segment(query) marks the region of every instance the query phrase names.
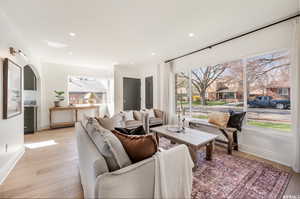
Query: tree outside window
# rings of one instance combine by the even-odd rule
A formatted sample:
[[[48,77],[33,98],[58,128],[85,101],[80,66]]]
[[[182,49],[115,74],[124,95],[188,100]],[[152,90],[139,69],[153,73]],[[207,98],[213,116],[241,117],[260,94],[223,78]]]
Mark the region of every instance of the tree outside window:
[[[250,58],[246,60],[247,80],[247,84],[248,90],[247,94],[248,104],[248,124],[251,125],[260,127],[271,128],[284,131],[291,131],[291,114],[290,110],[291,98],[290,99],[291,93],[290,60],[288,51],[282,51],[280,52],[276,52]]]
[[[242,110],[243,102],[243,69],[242,60],[235,60],[237,61],[228,62],[221,64],[210,66],[202,67],[192,70],[192,75],[191,79],[192,85],[192,116],[196,118],[205,119],[207,118],[207,114],[212,111],[228,111],[229,109],[236,110]]]
[[[230,110],[239,111],[247,110],[247,124],[253,126],[274,129],[284,131],[291,131],[291,125],[290,99],[291,91],[290,64],[289,51],[278,51],[280,52],[270,53],[245,59],[241,59],[211,66],[201,66],[191,71],[191,79],[189,82],[189,75],[185,73],[180,73],[176,75],[176,92],[177,107],[189,111],[194,118],[207,119],[207,113],[214,111],[221,111],[225,112]],[[189,84],[191,84],[191,98],[189,98]],[[244,97],[248,100],[244,103]]]
[[[183,114],[184,115],[189,112],[189,75],[185,73],[180,73],[175,75],[175,89],[176,95],[175,93],[176,101],[176,112],[179,113],[179,112]]]

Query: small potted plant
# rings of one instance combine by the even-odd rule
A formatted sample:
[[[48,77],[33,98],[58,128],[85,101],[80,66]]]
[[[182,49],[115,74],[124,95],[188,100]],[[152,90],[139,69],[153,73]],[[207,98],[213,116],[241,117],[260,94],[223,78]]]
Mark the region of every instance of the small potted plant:
[[[94,104],[96,103],[97,97],[95,93],[91,92],[89,95],[88,99],[88,103],[93,105]]]
[[[59,103],[65,99],[64,94],[66,92],[62,91],[58,91],[56,90],[54,91],[55,93],[56,100],[54,102],[55,107],[59,107],[62,105]]]

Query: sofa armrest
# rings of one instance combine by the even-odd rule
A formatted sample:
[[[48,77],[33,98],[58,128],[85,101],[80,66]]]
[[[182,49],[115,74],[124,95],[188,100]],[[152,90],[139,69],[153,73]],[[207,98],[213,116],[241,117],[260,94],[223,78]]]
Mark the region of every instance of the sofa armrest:
[[[155,167],[156,169],[155,160],[155,156],[147,159],[113,172],[103,174],[97,177],[96,181],[95,194],[95,198],[153,198],[155,189]],[[179,145],[167,150],[157,153],[167,153],[173,156],[177,156],[178,152],[184,150],[184,147],[187,148],[185,145]],[[190,154],[187,149],[186,148],[186,153]],[[176,162],[172,163],[173,165],[178,164]],[[171,160],[175,161],[174,159]]]
[[[95,198],[153,198],[154,188],[155,166],[154,158],[148,158],[148,159],[110,173],[106,173],[97,177],[96,181],[95,194]]]
[[[98,176],[109,171],[105,160],[101,155],[85,130],[82,126],[80,122],[75,123],[76,138],[78,155],[79,163],[79,170],[80,174],[81,182],[84,192],[84,196],[85,198],[89,198],[93,196],[94,194],[94,189],[97,177]]]
[[[149,114],[147,112],[143,112],[143,122],[144,128],[147,134],[148,133],[149,133],[150,124],[149,123]]]

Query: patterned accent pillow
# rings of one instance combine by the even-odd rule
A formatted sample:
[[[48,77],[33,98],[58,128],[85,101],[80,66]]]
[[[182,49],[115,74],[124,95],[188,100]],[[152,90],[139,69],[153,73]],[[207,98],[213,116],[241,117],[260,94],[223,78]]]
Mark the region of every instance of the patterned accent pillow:
[[[157,109],[153,109],[155,114],[156,119],[157,118],[159,118],[163,119],[163,111],[161,111]]]
[[[113,133],[108,130],[103,128],[99,124],[94,118],[90,118],[87,123],[86,126],[87,131],[89,135],[95,144],[101,154],[102,154],[106,161],[109,171],[114,171],[122,168],[127,166],[131,164],[131,161],[124,148],[122,144],[119,140]]]
[[[121,133],[128,135],[145,135],[146,133],[143,127],[144,126],[139,126],[139,127],[132,129],[122,128],[118,128],[118,127],[113,130],[115,130]]]
[[[123,113],[125,117],[126,122],[127,121],[130,120],[134,120],[133,111],[124,111]]]
[[[222,113],[224,112],[212,112],[208,114],[208,122],[217,126],[224,128],[226,128],[230,117],[230,114],[228,112]]]

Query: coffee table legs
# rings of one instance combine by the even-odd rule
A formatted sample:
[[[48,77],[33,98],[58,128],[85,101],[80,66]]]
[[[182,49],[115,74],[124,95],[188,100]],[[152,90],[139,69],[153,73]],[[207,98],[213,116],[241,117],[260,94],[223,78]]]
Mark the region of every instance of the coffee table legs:
[[[194,163],[193,171],[197,171],[196,170],[198,167],[198,163],[197,165],[198,160],[197,153],[197,149],[196,148],[192,146],[188,146],[189,151],[192,159]]]
[[[188,145],[188,148],[192,159],[195,165],[194,169],[196,169],[198,165],[197,166],[198,161],[198,157],[197,152],[199,148],[194,146]],[[212,156],[214,148],[214,141],[215,140],[211,141],[205,145],[206,147],[206,160],[210,161],[212,160]],[[159,144],[159,137],[160,137],[158,133],[154,133],[155,136],[158,144]],[[171,141],[172,144],[172,142],[177,143],[173,140],[169,140]]]
[[[198,160],[197,155],[197,149],[196,149],[192,146],[188,146],[189,151],[192,159],[195,165],[196,165]]]
[[[210,142],[206,145],[206,160],[210,160],[208,161],[212,160],[212,155],[214,146],[214,142],[212,141]]]
[[[212,160],[212,156],[214,147],[214,141],[212,141],[206,144],[206,160],[210,161]],[[195,165],[195,168],[197,168],[198,157],[197,154],[198,149],[197,147],[189,146],[188,146],[191,157]]]

